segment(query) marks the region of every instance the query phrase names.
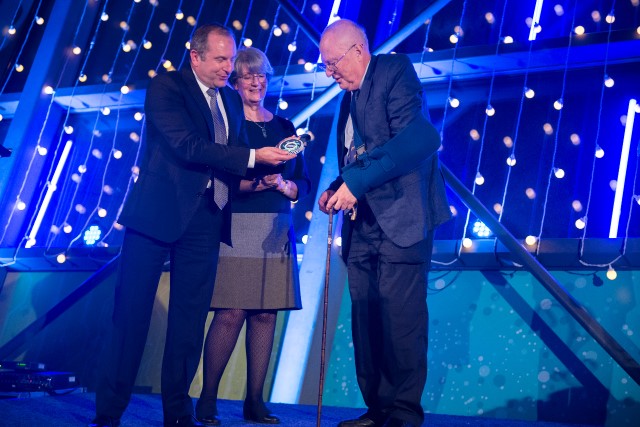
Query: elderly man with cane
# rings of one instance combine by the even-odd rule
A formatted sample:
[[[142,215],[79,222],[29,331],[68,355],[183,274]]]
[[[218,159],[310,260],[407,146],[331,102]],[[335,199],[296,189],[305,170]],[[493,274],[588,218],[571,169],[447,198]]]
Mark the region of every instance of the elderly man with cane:
[[[420,399],[426,382],[427,366],[426,356],[428,319],[426,292],[435,227],[449,219],[450,214],[437,154],[440,144],[439,134],[423,113],[422,87],[411,62],[404,54],[371,56],[365,31],[353,21],[339,20],[327,27],[321,36],[320,47],[324,70],[347,92],[341,103],[338,124],[338,159],[345,159],[340,175],[319,198],[319,207],[325,213],[342,210],[351,212],[351,220],[344,219],[342,228],[343,256],[347,264],[349,287],[352,304],[352,324],[357,380],[368,409],[360,418],[340,422],[338,427],[419,426],[425,418]]]

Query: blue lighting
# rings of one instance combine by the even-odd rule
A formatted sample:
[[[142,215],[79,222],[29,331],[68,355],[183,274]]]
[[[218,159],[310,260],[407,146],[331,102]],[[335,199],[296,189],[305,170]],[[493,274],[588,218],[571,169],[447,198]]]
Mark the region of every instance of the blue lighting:
[[[102,233],[100,228],[96,225],[92,225],[84,232],[83,239],[85,243],[85,245],[90,246],[94,245],[100,238]]]
[[[492,234],[491,230],[482,222],[478,220],[474,223],[473,228],[473,234],[480,238],[485,238],[491,236]]]

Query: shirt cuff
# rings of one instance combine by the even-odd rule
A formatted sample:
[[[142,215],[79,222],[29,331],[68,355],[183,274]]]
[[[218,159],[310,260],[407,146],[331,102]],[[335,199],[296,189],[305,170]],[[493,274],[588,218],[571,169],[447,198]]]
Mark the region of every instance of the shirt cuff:
[[[250,149],[250,154],[248,162],[248,168],[250,168],[251,169],[255,167],[255,149]]]

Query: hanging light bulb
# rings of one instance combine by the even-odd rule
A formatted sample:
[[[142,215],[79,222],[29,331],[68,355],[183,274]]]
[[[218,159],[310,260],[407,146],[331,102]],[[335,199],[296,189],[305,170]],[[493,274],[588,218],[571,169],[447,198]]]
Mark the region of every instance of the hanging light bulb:
[[[513,153],[507,158],[506,163],[510,166],[515,166],[516,164],[516,159]]]
[[[86,82],[87,78],[87,75],[85,74],[80,74],[80,76],[78,78],[79,81],[82,82]]]
[[[297,50],[297,46],[295,41],[288,45],[288,51],[291,52],[295,52]]]
[[[612,281],[616,279],[617,277],[617,273],[613,267],[611,266],[613,265],[609,265],[606,275],[607,278]]]
[[[184,13],[179,9],[178,9],[175,15],[176,19],[178,20],[182,20],[184,17]]]
[[[525,242],[528,246],[532,246],[536,244],[537,240],[538,239],[534,236],[530,235],[525,238]]]
[[[475,179],[475,183],[478,185],[483,185],[485,181],[485,180],[481,173],[479,171],[476,175]]]
[[[563,100],[564,99],[560,98],[554,102],[554,108],[557,110],[561,110],[563,107]]]
[[[574,28],[574,33],[579,36],[583,35],[585,33],[585,29],[584,27],[579,25]]]
[[[606,17],[605,20],[608,24],[611,24],[615,22],[615,17],[613,9]]]
[[[487,116],[491,117],[495,115],[495,109],[489,104],[488,104],[485,111],[487,115]]]
[[[584,229],[586,225],[586,220],[588,219],[585,217],[581,217],[583,218],[580,218],[575,221],[575,227],[580,230]]]
[[[64,253],[60,253],[62,254],[57,255],[56,259],[59,264],[63,264],[67,259],[66,255]]]
[[[284,99],[280,99],[278,103],[279,108],[283,110],[286,110],[288,107],[288,103]]]
[[[45,21],[44,18],[40,17],[41,16],[36,16],[35,19],[36,24],[40,26],[44,24]]]
[[[457,98],[453,97],[449,97],[448,100],[449,103],[452,108],[456,108],[460,105],[460,101]]]
[[[564,170],[561,168],[554,168],[553,170],[556,178],[560,179],[564,178],[565,174]]]
[[[535,92],[533,89],[529,88],[525,88],[524,94],[526,98],[531,99],[535,96]]]
[[[595,154],[596,158],[603,158],[605,154],[604,150],[598,145],[596,145],[596,149]]]
[[[20,73],[20,72],[24,71],[24,66],[21,64],[16,63],[14,66],[15,70]]]
[[[503,39],[503,43],[506,44],[511,44],[515,41],[514,40],[511,36],[505,36]]]
[[[614,79],[607,75],[605,75],[604,81],[604,85],[608,88],[609,88],[613,87],[615,83]]]
[[[471,239],[469,238],[464,238],[462,242],[462,246],[465,248],[471,248],[473,243]]]
[[[82,50],[80,47],[76,46],[75,45],[72,49],[73,54],[76,55],[81,55],[79,54],[83,51]]]
[[[245,38],[242,44],[246,47],[251,47],[253,43],[252,39],[248,38]]]
[[[15,35],[16,33],[16,28],[12,25],[10,25],[8,29],[8,34],[11,35]]]

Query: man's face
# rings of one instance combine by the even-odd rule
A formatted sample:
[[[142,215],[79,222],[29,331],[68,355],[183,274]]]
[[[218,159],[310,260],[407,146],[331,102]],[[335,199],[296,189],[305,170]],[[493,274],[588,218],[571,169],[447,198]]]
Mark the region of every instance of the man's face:
[[[350,43],[345,44],[344,41],[338,40],[332,35],[329,35],[320,42],[320,51],[322,60],[326,67],[325,71],[326,75],[331,77],[337,82],[341,89],[349,91],[357,90],[364,75],[364,68],[358,58],[361,53],[362,45]]]
[[[234,41],[231,37],[211,32],[208,36],[208,49],[206,53],[202,54],[193,50],[190,52],[193,70],[197,76],[206,86],[220,88],[225,86],[230,75],[233,69],[233,63],[236,53],[236,49]]]

